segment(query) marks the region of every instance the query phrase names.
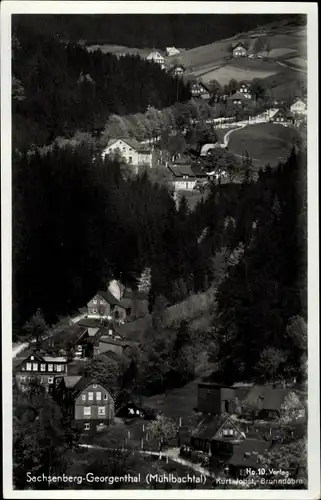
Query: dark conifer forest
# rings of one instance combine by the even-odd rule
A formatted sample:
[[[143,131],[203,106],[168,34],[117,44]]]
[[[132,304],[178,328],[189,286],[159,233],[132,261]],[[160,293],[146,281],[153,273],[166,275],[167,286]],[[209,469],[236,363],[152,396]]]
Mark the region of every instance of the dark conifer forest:
[[[121,278],[125,284],[133,286],[143,270],[150,266],[152,274],[150,308],[160,296],[170,305],[196,292],[204,291],[217,281],[217,309],[212,323],[213,348],[211,354],[225,378],[246,379],[264,371],[264,362],[273,371],[284,365],[291,374],[299,370],[305,346],[297,326],[307,319],[306,282],[306,234],[307,212],[305,151],[293,151],[289,159],[275,169],[260,170],[257,182],[246,171],[242,183],[212,184],[209,195],[191,212],[184,197],[177,207],[168,185],[152,182],[147,174],[130,177],[124,176],[118,162],[100,158],[87,146],[57,147],[45,153],[27,151],[34,146],[51,142],[58,134],[67,137],[78,130],[89,130],[99,122],[104,125],[112,112],[120,115],[145,111],[149,104],[160,109],[176,101],[175,81],[155,65],[130,57],[118,61],[115,57],[101,53],[89,54],[82,48],[71,44],[63,45],[47,37],[32,34],[24,26],[16,26],[13,59],[13,162],[12,166],[13,234],[13,329],[14,337],[21,336],[23,324],[40,308],[48,323],[54,323],[59,315],[67,314],[85,305],[92,296],[112,278]],[[242,248],[243,254],[237,263],[227,268],[219,281],[213,261],[217,253],[226,248],[231,251]],[[182,87],[179,100],[189,99],[189,88]],[[90,75],[90,79],[81,79],[81,75]]]
[[[13,145],[20,150],[27,150],[33,145],[40,146],[52,142],[57,136],[70,137],[77,131],[90,132],[105,125],[111,113],[121,115],[143,112],[150,106],[160,109],[169,106],[178,100],[185,101],[190,98],[189,88],[181,83],[178,88],[176,80],[157,65],[143,60],[136,56],[127,56],[118,60],[116,56],[98,51],[89,54],[86,49],[74,43],[62,43],[46,34],[40,34],[22,24],[13,25],[13,37],[12,41],[13,109],[14,130]]]

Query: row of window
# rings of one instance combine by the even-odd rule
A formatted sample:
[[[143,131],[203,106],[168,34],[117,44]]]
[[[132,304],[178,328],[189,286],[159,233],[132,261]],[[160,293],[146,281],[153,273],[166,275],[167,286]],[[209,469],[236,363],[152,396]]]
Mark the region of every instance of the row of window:
[[[104,406],[100,406],[102,407],[98,407],[98,416],[105,416],[106,414],[106,407]],[[83,410],[83,415],[86,416],[91,416],[91,408],[90,406],[88,407],[84,407]]]
[[[20,381],[23,382],[29,382],[31,381],[33,377],[29,376],[20,376]],[[48,384],[53,384],[54,380],[54,377],[48,377],[47,382],[48,380]],[[40,383],[44,383],[44,378],[42,377],[39,378],[40,382]]]
[[[102,397],[102,393],[100,392],[95,392],[96,397],[96,401],[101,401]],[[94,399],[94,393],[92,392],[88,392],[88,401],[93,401]],[[86,401],[87,397],[86,394],[82,394],[82,401]],[[108,394],[104,394],[104,400],[108,400]]]
[[[64,365],[62,364],[48,364],[48,371],[51,372],[53,371],[60,372],[64,371]],[[39,364],[37,363],[26,363],[26,371],[39,371]],[[46,365],[45,363],[41,363],[40,366],[40,371],[45,372],[46,370]]]

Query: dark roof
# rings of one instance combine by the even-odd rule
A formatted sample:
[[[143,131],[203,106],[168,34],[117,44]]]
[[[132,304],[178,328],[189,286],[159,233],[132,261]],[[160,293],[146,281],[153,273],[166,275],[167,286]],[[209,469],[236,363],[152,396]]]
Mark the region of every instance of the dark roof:
[[[249,98],[245,97],[244,93],[238,92],[236,92],[230,96],[227,97],[227,99],[232,100],[244,100],[248,101],[248,99]]]
[[[205,174],[200,166],[195,164],[191,165],[189,164],[185,164],[187,165],[176,165],[170,166],[168,167],[175,177],[180,178],[184,176],[188,176],[190,178],[202,177],[206,177],[206,174]]]
[[[101,325],[101,320],[97,318],[85,318],[76,323],[79,325],[84,326],[88,328],[99,328]]]
[[[82,376],[73,387],[73,397],[75,398],[87,387],[92,384],[96,383],[102,386],[111,393],[111,389],[100,382],[95,380],[88,377]]]
[[[245,406],[248,404],[259,404],[259,409],[268,410],[274,410],[279,411],[282,404],[287,395],[292,391],[288,388],[276,388],[265,386],[255,386],[251,388],[243,401],[243,405]]]
[[[235,426],[237,425],[228,417],[220,415],[210,415],[212,416],[207,416],[203,418],[198,424],[192,433],[192,437],[197,439],[210,440],[214,438],[218,431],[224,423],[228,420]]]
[[[73,376],[64,376],[63,378],[66,388],[70,389],[74,388],[77,383],[79,382],[82,377],[81,375],[77,375]]]
[[[233,49],[231,50],[235,50],[237,47],[241,46],[245,49],[246,49],[245,45],[243,44],[245,43],[239,42],[231,48]]]
[[[106,291],[98,291],[96,295],[100,295],[102,297],[111,305],[116,305],[122,307],[120,304],[119,300],[108,290]]]
[[[233,447],[233,455],[227,460],[227,465],[232,465],[236,467],[250,467],[257,466],[258,462],[258,455],[264,455],[267,450],[270,446],[270,443],[263,440],[251,439],[246,439],[241,441]]]
[[[108,361],[110,359],[116,362],[117,363],[127,362],[128,360],[127,356],[118,354],[111,350],[107,350],[99,355],[97,358],[97,359],[106,360],[107,357]]]
[[[87,332],[87,327],[78,324],[74,324],[69,327],[61,328],[49,338],[42,342],[42,346],[55,346],[60,345],[61,347],[65,347],[69,344],[74,346],[77,342],[81,341]]]

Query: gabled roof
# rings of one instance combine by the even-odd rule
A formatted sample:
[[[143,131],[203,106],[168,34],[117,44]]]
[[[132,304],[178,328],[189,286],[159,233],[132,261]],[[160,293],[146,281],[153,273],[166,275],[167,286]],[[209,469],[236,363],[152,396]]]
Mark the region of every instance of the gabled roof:
[[[85,389],[90,385],[97,383],[99,385],[100,385],[105,388],[108,392],[112,394],[110,388],[91,378],[82,376],[75,384],[73,387],[73,391],[72,394],[74,399]]]
[[[118,138],[116,139],[111,139],[108,141],[107,148],[108,148],[119,141],[121,141],[125,143],[136,151],[141,153],[145,152],[146,153],[150,153],[151,151],[149,147],[145,144],[141,144],[140,142],[133,138]]]
[[[75,324],[68,327],[61,328],[51,337],[42,342],[42,346],[55,346],[60,345],[61,347],[65,347],[69,344],[70,345],[75,345],[76,343],[81,341],[87,332],[87,329],[84,325]]]
[[[202,419],[198,424],[192,433],[192,437],[197,439],[212,440],[216,439],[219,430],[227,425],[230,427],[234,427],[240,434],[242,433],[230,417],[219,415],[213,415],[211,416],[207,416]]]
[[[108,304],[116,306],[114,305],[116,305],[123,308],[123,307],[120,302],[109,290],[105,291],[101,291],[101,290],[94,295],[97,296],[101,296]]]
[[[77,322],[77,324],[88,328],[99,328],[101,325],[101,320],[97,318],[84,318]]]
[[[75,387],[75,386],[79,381],[82,377],[83,376],[64,376],[63,378],[66,388],[71,389]]]
[[[234,100],[244,100],[248,101],[248,99],[249,98],[245,97],[244,93],[239,92],[235,92],[235,93],[228,97],[227,99]]]
[[[239,42],[237,44],[232,47],[233,52],[236,48],[241,47],[245,49],[246,51],[246,48],[244,44],[245,43]]]
[[[148,60],[153,59],[156,57],[161,56],[163,59],[164,57],[164,55],[163,55],[161,50],[159,50],[153,49],[147,57]]]

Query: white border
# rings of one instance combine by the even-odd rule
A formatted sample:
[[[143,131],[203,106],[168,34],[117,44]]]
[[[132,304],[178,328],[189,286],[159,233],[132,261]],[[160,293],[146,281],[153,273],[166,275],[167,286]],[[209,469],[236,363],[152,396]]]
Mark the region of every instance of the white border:
[[[319,307],[318,196],[318,76],[317,66],[318,56],[318,30],[317,3],[283,2],[146,2],[28,1],[5,1],[1,2],[1,172],[1,194],[2,262],[2,310],[3,412],[3,456],[4,498],[115,498],[150,498],[162,498],[166,495],[167,499],[182,498],[220,498],[305,499],[319,499],[320,495],[319,370]],[[31,13],[84,14],[131,13],[154,13],[237,14],[241,13],[262,14],[308,14],[308,224],[308,309],[309,313],[308,330],[308,342],[309,356],[308,373],[309,379],[308,400],[309,410],[308,439],[309,453],[308,458],[309,480],[309,490],[292,491],[288,490],[178,490],[150,490],[124,491],[120,490],[90,491],[18,491],[12,490],[12,357],[11,334],[12,330],[11,265],[11,100],[11,14],[27,14]]]

